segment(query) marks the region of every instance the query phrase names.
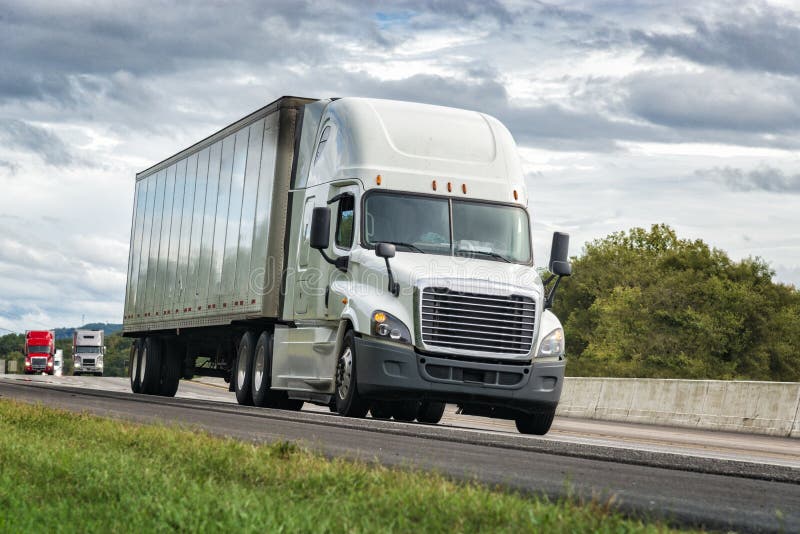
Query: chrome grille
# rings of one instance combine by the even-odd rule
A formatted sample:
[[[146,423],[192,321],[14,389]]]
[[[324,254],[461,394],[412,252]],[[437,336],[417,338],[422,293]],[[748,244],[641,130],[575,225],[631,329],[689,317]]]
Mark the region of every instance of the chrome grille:
[[[84,359],[86,358],[82,359],[82,364],[86,366],[94,366],[95,364],[95,360],[93,359]]]
[[[34,368],[45,368],[47,363],[47,357],[32,357],[31,360],[31,366]]]
[[[447,288],[435,287],[427,287],[422,290],[420,317],[422,340],[427,347],[440,347],[458,350],[512,354],[527,354],[531,351],[535,324],[535,301],[529,297],[519,295],[501,296],[453,291]]]

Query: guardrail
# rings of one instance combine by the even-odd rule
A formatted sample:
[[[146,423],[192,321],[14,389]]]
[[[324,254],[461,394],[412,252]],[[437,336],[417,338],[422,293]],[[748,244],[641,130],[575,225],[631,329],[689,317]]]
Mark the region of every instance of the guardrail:
[[[741,432],[800,438],[800,383],[741,381],[566,377],[557,414],[570,417]]]

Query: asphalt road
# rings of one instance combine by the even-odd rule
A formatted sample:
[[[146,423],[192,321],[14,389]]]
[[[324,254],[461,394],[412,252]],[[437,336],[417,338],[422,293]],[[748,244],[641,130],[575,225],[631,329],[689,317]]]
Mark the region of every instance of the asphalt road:
[[[482,428],[499,422],[447,414],[445,424],[435,426],[342,418],[323,410],[297,413],[238,406],[224,388],[204,383],[182,383],[178,398],[170,399],[129,394],[124,379],[69,377],[37,377],[29,381],[0,379],[0,398],[12,398],[141,422],[165,421],[193,425],[221,435],[256,441],[295,440],[327,455],[375,461],[388,465],[436,470],[456,478],[472,480],[558,497],[568,492],[587,499],[613,497],[622,511],[638,516],[657,517],[683,524],[747,531],[800,532],[800,440],[683,430],[560,419],[546,438],[523,436],[497,428]]]

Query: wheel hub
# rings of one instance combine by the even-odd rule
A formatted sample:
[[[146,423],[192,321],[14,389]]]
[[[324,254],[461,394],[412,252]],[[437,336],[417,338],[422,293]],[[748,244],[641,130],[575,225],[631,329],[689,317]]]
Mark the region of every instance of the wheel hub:
[[[336,386],[337,384],[337,394],[341,400],[345,400],[347,397],[351,386],[352,378],[353,361],[351,347],[346,347],[339,360],[337,367]]]

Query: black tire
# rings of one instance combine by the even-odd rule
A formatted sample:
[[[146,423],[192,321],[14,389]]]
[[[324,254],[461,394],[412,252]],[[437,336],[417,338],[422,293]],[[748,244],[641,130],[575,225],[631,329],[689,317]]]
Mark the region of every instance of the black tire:
[[[372,417],[376,419],[390,419],[392,416],[391,404],[386,401],[373,401],[370,407],[370,412]]]
[[[443,416],[446,404],[444,402],[434,401],[423,401],[420,405],[417,416],[417,420],[423,423],[436,424],[440,422]]]
[[[336,383],[334,395],[336,403],[336,411],[340,414],[347,417],[361,418],[365,417],[369,409],[369,404],[358,394],[357,375],[357,356],[355,348],[354,337],[352,329],[345,334],[342,349],[337,362],[336,375]]]
[[[255,335],[249,331],[242,336],[237,353],[236,362],[232,372],[231,379],[234,385],[237,401],[241,405],[253,405],[252,386],[252,378],[253,358],[256,346],[256,342]]]
[[[145,339],[140,353],[139,374],[141,386],[141,393],[155,395],[159,393],[161,374],[162,348],[162,340],[155,336],[150,336]]]
[[[251,375],[252,379],[252,389],[253,405],[261,407],[278,408],[281,399],[277,392],[271,390],[271,378],[272,352],[273,342],[271,333],[265,331],[260,335],[256,344],[252,365]]]
[[[395,420],[403,422],[412,422],[416,419],[419,407],[419,402],[415,400],[409,401],[405,400],[394,403],[392,407],[392,415]]]
[[[517,429],[521,434],[543,435],[547,434],[552,424],[555,414],[555,407],[550,408],[546,408],[531,414],[526,414],[519,416],[515,419]]]
[[[79,372],[73,372],[73,376],[79,376],[82,374]]]
[[[163,347],[162,360],[159,389],[158,395],[166,397],[174,397],[178,389],[181,376],[181,369],[183,357],[182,345],[175,340],[164,341]]]

